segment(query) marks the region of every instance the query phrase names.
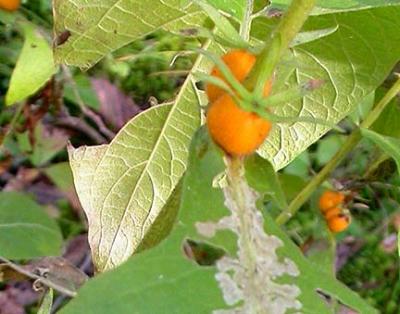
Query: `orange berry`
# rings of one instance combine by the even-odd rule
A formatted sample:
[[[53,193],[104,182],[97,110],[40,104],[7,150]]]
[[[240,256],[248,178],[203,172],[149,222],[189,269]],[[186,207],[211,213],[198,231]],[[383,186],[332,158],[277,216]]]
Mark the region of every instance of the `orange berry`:
[[[349,225],[351,221],[350,217],[348,215],[342,214],[340,214],[332,217],[327,221],[330,231],[334,233],[338,233],[344,231]]]
[[[325,212],[340,205],[344,202],[345,198],[344,194],[340,192],[335,191],[327,190],[321,196],[319,200],[319,207],[322,212]]]
[[[229,154],[236,156],[248,155],[255,151],[263,142],[268,134],[272,126],[270,122],[251,112],[244,111],[237,105],[229,94],[225,93],[210,105],[207,115],[207,124],[209,132],[214,141],[222,147]]]
[[[20,5],[20,0],[0,0],[0,9],[1,9],[9,11],[14,11],[18,9]]]
[[[343,213],[343,211],[342,209],[338,207],[333,207],[335,208],[332,208],[324,212],[324,216],[326,220],[328,220]]]
[[[222,56],[222,60],[228,67],[234,76],[239,82],[243,82],[247,76],[250,72],[256,61],[256,56],[245,50],[236,49],[229,52]],[[209,101],[213,102],[225,93],[225,91],[218,87],[212,84],[206,84],[206,91]],[[226,83],[226,80],[219,69],[215,65],[211,71],[211,75],[224,80]],[[264,89],[264,96],[268,96],[270,92],[272,85],[271,79],[265,83]]]

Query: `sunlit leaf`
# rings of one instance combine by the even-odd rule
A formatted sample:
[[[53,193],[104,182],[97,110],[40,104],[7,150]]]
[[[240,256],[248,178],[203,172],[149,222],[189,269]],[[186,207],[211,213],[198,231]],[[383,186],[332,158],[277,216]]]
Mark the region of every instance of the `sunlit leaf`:
[[[186,168],[186,160],[191,137],[200,122],[200,115],[196,92],[191,77],[189,77],[173,105],[158,105],[136,116],[119,132],[110,145],[93,147],[70,148],[70,161],[78,194],[89,221],[89,239],[95,264],[100,271],[112,268],[126,260],[138,248],[163,208]]]
[[[55,73],[56,69],[54,64],[52,51],[48,42],[45,38],[34,25],[27,22],[20,24],[24,31],[25,39],[24,45],[10,80],[10,85],[6,95],[6,104],[11,105],[28,97],[40,89],[51,77]]]
[[[389,6],[387,7],[350,12],[321,15],[309,18],[303,30],[338,28],[335,32],[318,40],[294,47],[286,56],[277,71],[274,93],[285,90],[296,84],[302,84],[311,79],[322,79],[325,83],[322,87],[307,96],[301,101],[293,101],[281,108],[276,108],[276,113],[288,117],[314,117],[333,123],[337,123],[355,109],[357,105],[379,85],[386,77],[400,57],[400,34],[397,30],[400,26],[400,6]],[[259,151],[262,156],[270,160],[276,169],[282,168],[330,129],[326,126],[309,123],[300,122],[292,124],[282,123],[276,125],[268,139]],[[259,28],[257,36],[265,37]]]

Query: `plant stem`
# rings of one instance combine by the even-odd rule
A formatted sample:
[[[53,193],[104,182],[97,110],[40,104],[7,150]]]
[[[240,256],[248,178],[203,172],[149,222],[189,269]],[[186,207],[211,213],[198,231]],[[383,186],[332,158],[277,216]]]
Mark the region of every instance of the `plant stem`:
[[[246,41],[248,41],[250,36],[250,32],[252,20],[252,15],[254,3],[252,2],[255,0],[247,0],[246,3],[246,9],[243,21],[241,24],[240,29],[240,36]]]
[[[4,263],[5,264],[9,267],[18,272],[28,277],[39,281],[43,284],[65,295],[70,297],[74,297],[76,296],[76,292],[71,290],[68,288],[60,285],[54,282],[36,274],[25,269],[21,266],[20,266],[1,256],[0,257],[0,262]]]
[[[328,163],[324,167],[303,189],[292,201],[289,205],[288,208],[279,215],[275,221],[279,224],[284,224],[292,217],[309,198],[319,185],[327,179],[330,174],[340,163],[353,148],[359,143],[362,138],[361,133],[359,128],[356,128],[349,136],[344,144]],[[361,124],[360,128],[370,128],[388,104],[400,91],[400,76],[398,79],[385,95],[378,103]]]
[[[271,77],[281,57],[286,50],[293,39],[300,30],[315,4],[315,0],[293,0],[288,10],[277,27],[272,33],[263,50],[258,57],[255,65],[245,83],[246,87],[250,90],[259,89],[263,87],[265,82]],[[277,40],[279,44],[278,49],[271,49]]]
[[[252,308],[251,313],[263,313],[262,307],[255,292],[259,289],[256,284],[255,278],[257,277],[257,250],[255,245],[254,232],[254,222],[252,218],[254,214],[251,209],[256,210],[255,199],[253,201],[250,196],[251,192],[244,177],[244,166],[242,158],[233,158],[228,160],[227,169],[228,182],[229,186],[226,197],[231,198],[235,205],[231,209],[233,214],[236,214],[238,219],[237,229],[238,227],[239,246],[243,252],[238,254],[241,266],[245,269],[247,283],[245,288],[247,292],[246,296],[250,298],[249,303]]]

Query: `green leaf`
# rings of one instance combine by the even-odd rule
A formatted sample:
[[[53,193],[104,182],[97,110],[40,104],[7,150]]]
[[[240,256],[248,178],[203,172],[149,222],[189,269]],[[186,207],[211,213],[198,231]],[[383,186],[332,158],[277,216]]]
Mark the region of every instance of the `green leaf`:
[[[226,291],[222,292],[218,279],[222,273],[215,265],[200,267],[186,256],[183,249],[185,239],[190,239],[215,245],[226,250],[227,256],[235,258],[237,248],[237,237],[233,232],[219,229],[211,239],[199,232],[199,223],[218,221],[229,213],[224,204],[225,200],[221,189],[212,186],[216,176],[225,169],[221,153],[210,140],[206,131],[203,127],[196,135],[192,143],[188,169],[183,184],[182,199],[178,219],[170,236],[156,247],[134,255],[126,263],[115,269],[97,276],[82,287],[75,298],[60,311],[61,314],[79,313],[98,314],[115,313],[122,314],[134,311],[138,313],[211,313],[216,310],[232,309],[243,303],[232,301],[231,305],[226,304],[228,299]],[[299,249],[281,229],[275,224],[274,220],[267,217],[265,225],[270,241],[265,241],[265,254],[269,255],[276,247],[270,249],[269,245],[273,247],[277,236],[281,242],[278,252],[278,261],[287,263],[290,258],[299,268],[299,276],[279,276],[279,281],[273,282],[275,287],[283,283],[297,286],[302,290],[298,298],[302,302],[301,313],[316,313],[320,314],[331,313],[326,303],[316,290],[321,290],[363,314],[378,313],[356,294],[339,282],[330,274],[320,269],[318,265],[311,263],[304,257]],[[118,286],[118,289],[109,289],[113,286]],[[285,294],[285,290],[279,292]]]
[[[70,161],[79,198],[88,218],[89,228],[89,240],[95,265],[100,272],[109,269],[120,264],[136,251],[162,210],[185,170],[189,144],[193,134],[200,123],[200,108],[196,105],[198,97],[191,75],[184,84],[173,105],[158,105],[138,115],[125,125],[110,144],[96,147],[82,147],[77,149],[69,148]]]
[[[387,136],[381,135],[373,131],[366,129],[361,129],[362,135],[372,141],[382,149],[385,153],[389,155],[395,160],[399,174],[400,172],[400,139],[395,138]]]
[[[52,51],[48,42],[35,26],[27,22],[20,24],[24,31],[25,39],[24,45],[10,80],[10,85],[6,95],[6,104],[11,105],[19,101],[21,101],[38,91],[52,76],[56,72],[56,68],[54,64]]]
[[[323,14],[335,12],[360,10],[367,9],[373,7],[380,7],[394,5],[399,4],[400,2],[399,0],[316,0],[316,6],[312,12],[313,15]],[[271,0],[271,6],[280,8],[284,9],[292,2],[289,0]]]
[[[54,255],[59,255],[62,243],[62,237],[59,229],[56,223],[45,212],[45,210],[24,194],[13,192],[0,192],[0,255],[9,259],[28,259],[36,257]]]
[[[50,314],[51,312],[53,300],[53,289],[50,288],[45,294],[40,307],[38,310],[37,314]]]
[[[96,110],[99,110],[100,106],[99,100],[92,86],[92,84],[88,76],[80,74],[74,77],[75,84],[78,93],[83,103],[88,106]],[[64,97],[68,100],[76,104],[78,104],[79,101],[76,96],[74,92],[74,87],[71,86],[71,84],[66,84],[64,90]]]
[[[206,1],[214,6],[214,7],[226,12],[240,21],[243,20],[244,14],[245,14],[246,4],[246,0],[232,0],[228,1],[224,0],[206,0]]]
[[[345,136],[334,134],[332,135],[322,139],[319,143],[318,141],[318,147],[316,153],[316,162],[317,160],[319,166],[322,166],[326,164],[334,155],[340,148],[343,144],[345,140]]]
[[[310,95],[299,101],[293,101],[273,112],[278,115],[288,117],[307,117],[321,119],[333,124],[337,123],[355,109],[359,102],[372,92],[385,78],[399,59],[400,53],[400,34],[397,30],[400,26],[400,11],[399,6],[384,7],[351,12],[330,14],[310,17],[307,21],[302,31],[308,31],[318,29],[326,29],[338,27],[337,31],[323,38],[294,47],[287,54],[277,71],[274,93],[278,93],[299,84],[303,84],[311,79],[323,79],[326,83]],[[329,130],[329,127],[312,123],[299,122],[291,124],[278,123],[273,129],[268,139],[258,152],[270,161],[276,169],[282,168]],[[254,33],[261,35],[260,31]]]
[[[69,191],[74,188],[73,187],[73,179],[72,175],[71,168],[68,162],[63,162],[59,163],[53,164],[44,169],[45,174],[49,177],[58,188],[63,191]]]
[[[375,102],[375,91],[373,91],[363,99],[361,101],[356,107],[353,112],[349,115],[349,117],[355,124],[360,125],[361,121],[363,121],[372,108]]]
[[[236,43],[238,47],[245,47],[248,45],[246,41],[244,41],[237,31],[230,22],[229,20],[219,13],[217,9],[203,0],[195,0],[194,2],[202,8],[208,15],[212,20],[216,26],[219,32],[222,36],[222,38],[228,38],[231,42]]]
[[[59,44],[55,50],[55,58],[56,62],[88,68],[96,63],[107,54],[160,28],[173,29],[178,30],[189,26],[193,28],[193,22],[196,21],[196,16],[201,15],[201,19],[204,19],[204,15],[196,5],[181,6],[181,0],[153,0],[148,2],[137,0],[105,1],[96,2],[90,5],[84,0],[73,1],[69,0],[61,0],[54,3],[55,21],[55,32],[59,39],[64,34],[68,34],[66,41]]]
[[[271,196],[273,200],[275,200],[279,208],[283,209],[288,206],[286,198],[277,174],[271,164],[266,160],[255,154],[246,159],[245,163],[246,173],[246,178],[248,181],[249,185],[258,190],[261,190],[265,193]]]
[[[307,177],[305,178],[302,176],[298,176],[291,174],[284,173],[280,173],[279,178],[279,179],[281,183],[284,188],[285,196],[286,194],[286,199],[290,201],[291,200],[303,189],[307,182],[307,180],[306,182]]]
[[[385,108],[378,118],[374,123],[371,128],[371,130],[376,132],[382,135],[391,136],[391,137],[400,138],[400,107],[399,109],[400,102],[398,97],[395,97]],[[384,96],[387,90],[385,89],[378,89],[377,93],[379,98]]]

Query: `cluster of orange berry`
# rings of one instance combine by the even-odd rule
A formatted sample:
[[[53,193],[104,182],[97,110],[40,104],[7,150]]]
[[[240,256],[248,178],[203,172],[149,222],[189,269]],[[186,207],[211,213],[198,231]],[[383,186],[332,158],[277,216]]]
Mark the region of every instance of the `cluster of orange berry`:
[[[252,153],[262,144],[269,133],[271,128],[271,122],[261,117],[255,113],[242,110],[235,102],[231,95],[226,92],[222,89],[212,84],[206,85],[206,93],[210,102],[207,114],[207,124],[209,132],[214,141],[227,153],[232,156],[244,156]],[[256,61],[256,56],[245,50],[235,49],[222,56],[222,60],[230,70],[235,78],[240,82],[244,81],[253,67]],[[211,70],[211,75],[227,82],[220,70],[216,66]],[[266,97],[270,94],[272,82],[268,80],[265,84],[263,93]]]
[[[342,192],[327,190],[321,196],[319,200],[319,206],[320,210],[324,217],[327,222],[328,228],[334,233],[342,232],[348,227],[351,222],[351,218],[349,214],[343,207],[345,200],[345,196]]]
[[[0,9],[1,9],[9,11],[14,11],[18,9],[20,5],[20,0],[0,0]]]

